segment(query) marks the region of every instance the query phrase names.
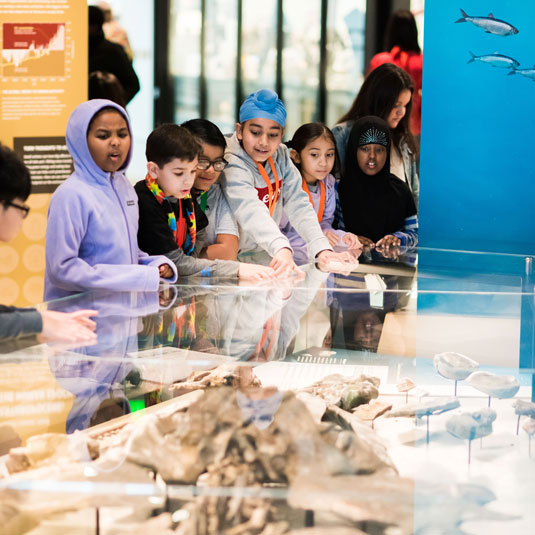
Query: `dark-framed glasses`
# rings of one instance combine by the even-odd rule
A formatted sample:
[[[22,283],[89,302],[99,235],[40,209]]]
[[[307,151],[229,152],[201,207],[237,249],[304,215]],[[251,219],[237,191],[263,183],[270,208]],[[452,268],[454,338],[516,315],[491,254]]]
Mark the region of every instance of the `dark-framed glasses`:
[[[223,158],[212,161],[204,157],[198,159],[197,169],[202,170],[208,170],[212,165],[215,172],[219,172],[223,171],[228,164],[228,162]]]
[[[27,205],[23,205],[10,201],[2,201],[2,205],[14,207],[22,212],[22,217],[25,218],[28,216],[30,209],[31,208]]]

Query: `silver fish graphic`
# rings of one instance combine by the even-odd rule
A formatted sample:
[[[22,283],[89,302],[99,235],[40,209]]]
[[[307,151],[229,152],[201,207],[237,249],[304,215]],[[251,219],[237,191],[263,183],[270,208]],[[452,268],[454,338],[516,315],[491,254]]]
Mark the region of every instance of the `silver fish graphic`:
[[[531,79],[531,80],[535,82],[535,65],[533,68],[527,69],[517,69],[516,67],[512,67],[512,70],[507,74],[510,75],[518,74]]]
[[[471,63],[475,61],[479,61],[490,65],[494,67],[503,68],[514,68],[519,66],[521,64],[516,60],[508,56],[495,52],[491,54],[486,54],[478,56],[473,53],[474,52],[469,52],[471,56],[467,63]]]
[[[500,19],[496,19],[491,12],[487,17],[471,16],[467,15],[467,13],[460,9],[462,17],[456,21],[456,23],[467,22],[471,22],[475,25],[483,29],[487,33],[504,36],[510,35],[518,33],[518,29],[509,23]]]

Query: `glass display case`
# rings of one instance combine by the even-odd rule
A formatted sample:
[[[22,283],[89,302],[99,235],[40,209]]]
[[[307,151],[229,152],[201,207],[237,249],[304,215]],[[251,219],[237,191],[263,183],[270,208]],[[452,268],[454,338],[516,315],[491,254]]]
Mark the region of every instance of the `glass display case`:
[[[265,285],[240,285],[221,280],[187,279],[154,293],[89,293],[46,304],[50,309],[70,311],[88,307],[97,310],[97,344],[78,348],[19,340],[0,343],[0,533],[19,534],[79,533],[284,534],[341,534],[530,533],[535,525],[535,466],[530,443],[535,429],[534,374],[534,281],[530,257],[421,249],[400,251],[387,256],[367,250],[350,273],[327,273],[312,264],[303,266],[306,278],[278,281]]]

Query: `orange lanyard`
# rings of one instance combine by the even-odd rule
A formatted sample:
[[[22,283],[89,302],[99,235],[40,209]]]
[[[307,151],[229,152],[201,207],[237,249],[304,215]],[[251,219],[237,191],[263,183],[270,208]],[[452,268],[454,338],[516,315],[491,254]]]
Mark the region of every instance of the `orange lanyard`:
[[[280,186],[279,179],[272,157],[268,157],[268,161],[275,179],[275,189],[273,194],[273,189],[272,184],[263,165],[261,163],[257,162],[258,169],[267,186],[269,196],[268,203],[269,213],[272,218],[274,210],[278,198]]]
[[[317,215],[318,217],[318,222],[321,222],[323,217],[325,205],[325,197],[326,195],[325,190],[325,186],[323,181],[319,181],[320,187],[320,202]],[[302,186],[304,190],[308,195],[311,204],[314,208],[314,205],[310,191],[304,177],[302,181]]]

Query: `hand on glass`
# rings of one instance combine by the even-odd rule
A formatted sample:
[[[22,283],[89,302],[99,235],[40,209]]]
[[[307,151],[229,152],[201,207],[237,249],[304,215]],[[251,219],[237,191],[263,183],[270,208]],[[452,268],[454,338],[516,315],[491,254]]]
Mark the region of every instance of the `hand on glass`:
[[[42,331],[38,337],[39,341],[44,342],[92,342],[96,341],[97,337],[95,332],[96,324],[91,318],[99,313],[94,310],[81,310],[70,313],[66,313],[46,310],[40,312],[42,319]]]
[[[340,241],[340,237],[334,232],[329,230],[324,233],[327,238],[331,247],[332,247],[336,246],[339,242]]]
[[[348,249],[362,249],[363,245],[357,236],[351,233],[347,233],[342,237],[342,241],[347,245]]]
[[[287,248],[281,248],[274,256],[269,266],[274,269],[274,273],[276,277],[287,277],[295,274],[301,278],[305,276],[304,272],[296,265],[293,259],[293,255],[291,250]]]
[[[401,244],[401,240],[397,237],[393,235],[386,235],[376,243],[376,247],[378,248],[382,248],[387,249],[393,247],[397,247]]]
[[[163,264],[158,267],[159,271],[159,274],[160,278],[169,279],[173,278],[174,273],[170,265],[168,264]]]
[[[246,281],[261,281],[270,280],[275,277],[275,272],[272,267],[255,264],[243,263],[239,263],[238,274],[239,280]]]
[[[370,239],[364,236],[359,235],[358,238],[363,247],[367,247],[371,248],[375,247],[375,243]]]
[[[324,250],[317,255],[319,270],[345,274],[349,274],[352,270],[357,262],[356,257],[351,252],[347,251],[338,253],[328,250]]]

